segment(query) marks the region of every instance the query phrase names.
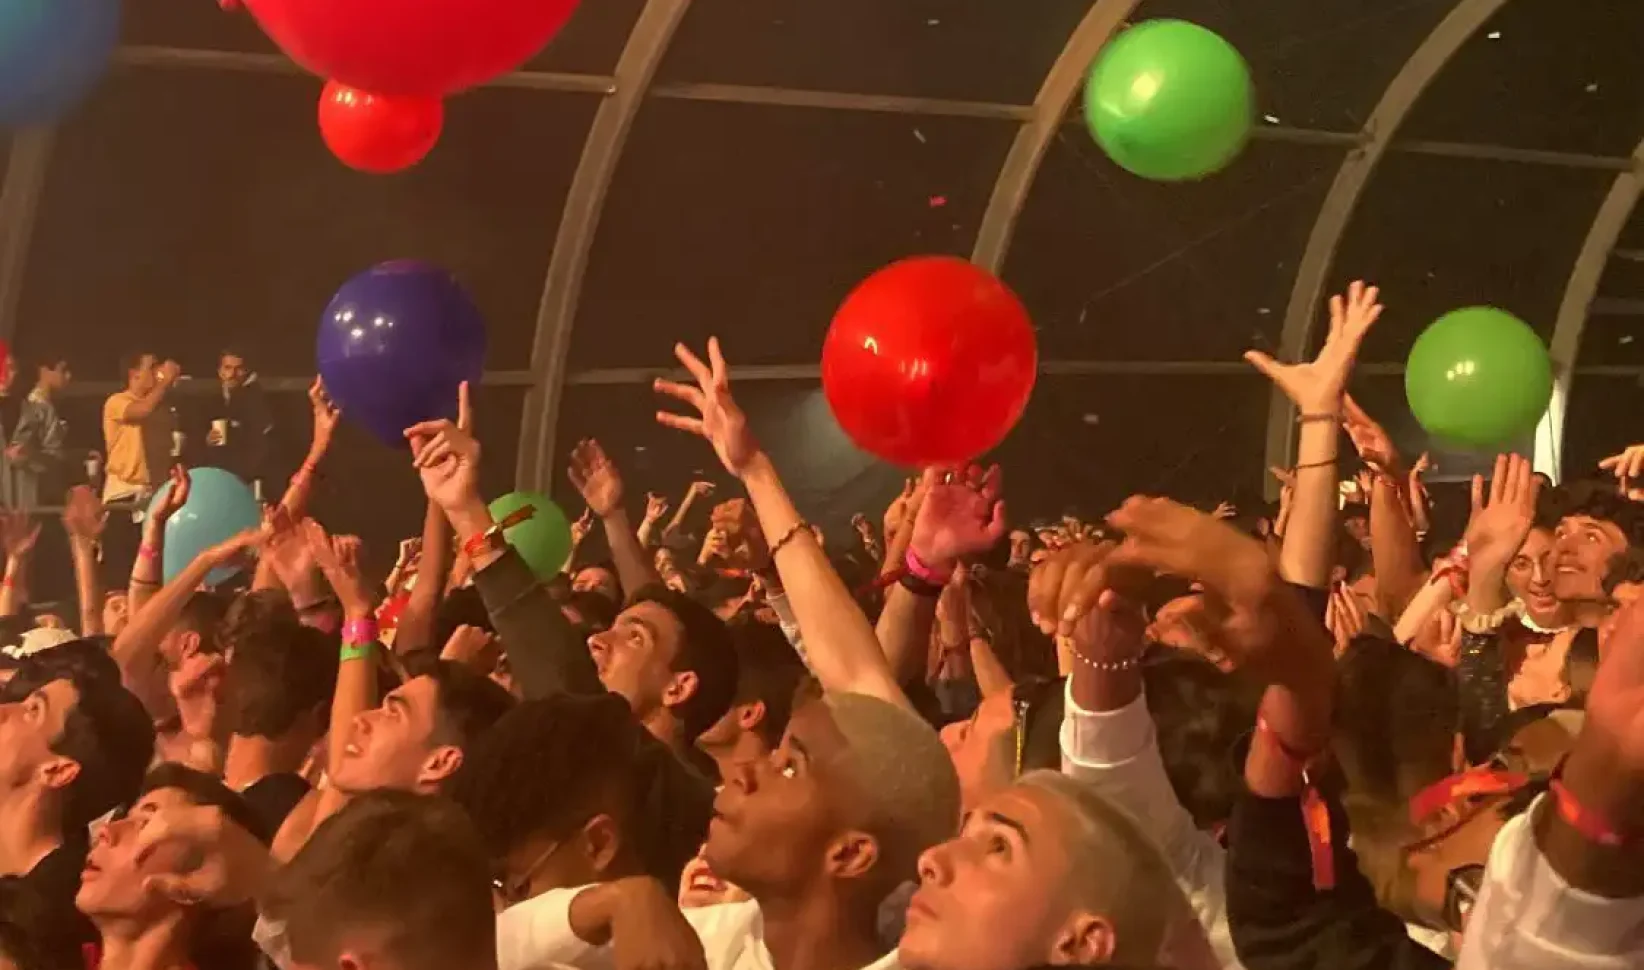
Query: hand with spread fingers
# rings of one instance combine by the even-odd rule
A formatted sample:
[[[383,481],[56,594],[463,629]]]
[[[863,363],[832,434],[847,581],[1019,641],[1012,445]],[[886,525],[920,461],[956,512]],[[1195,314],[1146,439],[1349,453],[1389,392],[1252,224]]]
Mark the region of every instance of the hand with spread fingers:
[[[1315,360],[1305,363],[1281,364],[1265,353],[1250,350],[1244,358],[1275,383],[1305,415],[1336,413],[1349,375],[1363,339],[1382,312],[1378,288],[1356,280],[1350,286],[1346,296],[1333,296],[1330,301],[1330,326],[1326,340]]]
[[[1482,480],[1474,480],[1475,511],[1466,529],[1465,538],[1472,575],[1486,577],[1504,572],[1533,527],[1540,484],[1528,460],[1519,455],[1499,455],[1496,460],[1486,497],[1482,496]]]
[[[622,509],[625,489],[621,474],[597,440],[583,439],[572,451],[568,472],[571,481],[595,515],[605,518]]]
[[[1401,463],[1397,450],[1384,428],[1367,414],[1349,394],[1343,394],[1342,424],[1360,458],[1366,466],[1379,473],[1397,478],[1402,474]]]
[[[920,562],[939,572],[949,572],[964,557],[978,554],[991,548],[1003,538],[1007,529],[1004,503],[1001,497],[1002,475],[996,464],[985,471],[975,466],[963,471],[950,471],[934,468],[927,469],[923,475],[924,499],[916,512],[909,550]]]
[[[697,410],[699,418],[658,411],[655,419],[665,426],[699,435],[710,443],[727,471],[740,478],[760,453],[760,447],[749,429],[746,417],[731,395],[729,371],[716,336],[708,342],[709,363],[705,363],[683,344],[676,344],[675,355],[695,380],[695,385],[659,379],[654,382],[655,390],[684,402]]]
[[[1644,501],[1644,445],[1631,445],[1616,455],[1606,458],[1599,462],[1599,468],[1614,475],[1621,493],[1631,501]]]

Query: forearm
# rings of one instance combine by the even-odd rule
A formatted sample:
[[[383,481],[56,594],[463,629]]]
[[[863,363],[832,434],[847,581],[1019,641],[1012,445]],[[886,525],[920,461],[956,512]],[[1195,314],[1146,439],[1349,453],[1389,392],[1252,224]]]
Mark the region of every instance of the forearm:
[[[826,690],[866,693],[911,709],[879,645],[875,632],[808,528],[801,528],[802,522],[768,456],[762,454],[754,458],[742,477],[763,531],[773,544],[775,560],[789,601],[804,636],[812,668]]]
[[[1419,543],[1402,494],[1394,479],[1386,475],[1376,475],[1372,486],[1369,524],[1370,528],[1372,567],[1375,575],[1378,612],[1386,618],[1398,617],[1421,588],[1424,575]]]
[[[422,536],[422,553],[416,580],[396,628],[394,650],[401,655],[418,647],[433,647],[434,623],[451,555],[452,543],[451,530],[444,514],[435,503],[429,502],[426,508]]]
[[[136,397],[126,406],[121,419],[127,423],[137,423],[149,417],[162,403],[170,386],[167,382],[161,381],[149,393]]]
[[[998,658],[990,642],[984,638],[972,636],[969,643],[969,650],[971,666],[981,696],[985,698],[1010,691],[1014,685],[1009,672]]]
[[[1337,502],[1336,462],[1339,432],[1335,422],[1323,420],[1304,420],[1300,427],[1295,486],[1281,547],[1280,574],[1288,582],[1321,589],[1328,584],[1334,551]]]
[[[318,436],[314,440],[303,463],[291,478],[279,504],[293,522],[301,521],[309,504],[318,467],[328,449],[329,437]]]
[[[899,683],[907,683],[918,677],[919,667],[931,639],[931,632],[935,621],[938,598],[933,596],[919,596],[900,584],[894,584],[889,589],[875,631],[891,671]]]
[[[82,636],[102,635],[102,594],[96,566],[95,545],[89,537],[71,536],[70,541],[76,584],[76,591],[80,617],[80,631]]]
[[[682,525],[687,515],[697,500],[698,493],[693,489],[687,491],[673,517],[664,528],[662,532],[664,539],[676,533]]]
[[[1394,631],[1395,640],[1401,644],[1410,644],[1429,621],[1442,610],[1447,609],[1454,598],[1454,589],[1447,580],[1440,578],[1428,582],[1420,588],[1399,616]]]
[[[619,508],[602,519],[608,546],[624,592],[630,596],[641,587],[660,582],[651,561],[637,537],[625,511]]]
[[[0,581],[0,616],[16,616],[21,610],[22,605],[27,602],[27,582],[28,556],[17,557],[7,557],[4,579]]]

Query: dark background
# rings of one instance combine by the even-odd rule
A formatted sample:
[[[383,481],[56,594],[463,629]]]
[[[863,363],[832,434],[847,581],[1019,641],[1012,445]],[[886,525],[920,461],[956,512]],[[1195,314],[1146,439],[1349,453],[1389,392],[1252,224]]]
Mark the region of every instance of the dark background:
[[[643,0],[590,0],[531,69],[594,75],[586,93],[489,87],[451,100],[443,141],[420,167],[392,178],[354,174],[329,157],[314,128],[318,80],[293,72],[131,64],[142,47],[272,53],[253,23],[206,0],[127,0],[126,60],[57,132],[11,326],[21,359],[68,355],[85,395],[65,404],[79,444],[97,447],[97,411],[123,351],[148,347],[206,378],[222,346],[240,348],[266,380],[310,375],[317,315],[340,282],[378,260],[413,256],[444,263],[466,283],[489,320],[491,385],[477,396],[490,492],[511,488],[532,373],[536,317],[561,212],[592,121]],[[891,259],[923,251],[967,255],[1019,121],[1090,0],[694,0],[672,40],[615,169],[583,278],[554,442],[559,458],[579,436],[598,436],[628,472],[633,506],[646,488],[677,496],[696,473],[724,480],[703,443],[653,425],[654,397],[644,383],[594,383],[603,369],[668,367],[672,342],[720,335],[734,364],[815,364],[831,311],[854,282]],[[1149,185],[1110,165],[1070,114],[1035,178],[1002,272],[1034,313],[1043,361],[1135,364],[1133,373],[1043,375],[1023,422],[999,450],[1017,519],[1101,512],[1132,491],[1165,493],[1208,506],[1225,497],[1255,504],[1263,486],[1268,385],[1237,362],[1243,349],[1276,347],[1299,258],[1330,183],[1388,82],[1458,0],[1144,0],[1136,16],[1190,18],[1224,34],[1252,64],[1265,131],[1229,170],[1196,185]],[[1514,311],[1548,336],[1580,245],[1602,200],[1644,132],[1644,5],[1596,0],[1511,0],[1441,71],[1372,177],[1330,270],[1332,288],[1360,275],[1382,284],[1388,312],[1365,346],[1364,361],[1388,366],[1358,379],[1354,392],[1413,451],[1424,445],[1404,406],[1398,366],[1420,328],[1447,309],[1486,301]],[[806,510],[838,533],[851,510],[877,517],[902,474],[856,453],[832,425],[814,380],[746,382],[739,393]],[[1636,315],[1594,314],[1577,365],[1611,369],[1574,380],[1563,466],[1570,475],[1641,435]],[[404,456],[352,432],[340,439],[316,508],[335,527],[362,531],[384,556],[420,523],[420,493]],[[986,102],[979,118],[706,100],[679,93],[707,83]],[[1603,279],[1600,309],[1642,294],[1644,211],[1637,213]],[[296,390],[276,394],[284,468],[293,467],[307,442],[306,402]],[[561,473],[549,484],[574,516],[580,509]],[[1483,151],[1443,149],[1450,143],[1535,151]]]

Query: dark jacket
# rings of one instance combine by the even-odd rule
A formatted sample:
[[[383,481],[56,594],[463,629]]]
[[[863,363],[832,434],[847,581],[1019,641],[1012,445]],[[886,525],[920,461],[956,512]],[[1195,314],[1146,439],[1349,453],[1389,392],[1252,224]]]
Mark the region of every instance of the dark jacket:
[[[227,395],[220,390],[207,396],[199,408],[197,425],[189,429],[190,447],[200,465],[224,468],[248,482],[264,477],[274,424],[263,391],[254,378]],[[222,445],[207,445],[207,436],[214,421],[228,421],[226,443]]]
[[[1444,970],[1450,963],[1409,938],[1403,921],[1378,905],[1372,886],[1358,869],[1356,858],[1347,845],[1349,829],[1345,813],[1335,796],[1328,796],[1336,886],[1325,892],[1314,889],[1311,851],[1299,797],[1267,799],[1245,791],[1237,800],[1228,832],[1226,892],[1229,925],[1237,954],[1247,970]]]
[[[536,699],[562,692],[588,694],[606,692],[586,644],[518,553],[510,547],[500,558],[475,574],[475,582],[500,640],[515,681],[526,699]],[[669,886],[677,885],[684,866],[694,856],[703,841],[712,812],[714,789],[708,780],[648,732],[643,732],[639,805],[634,817],[641,823],[635,834],[648,871]]]

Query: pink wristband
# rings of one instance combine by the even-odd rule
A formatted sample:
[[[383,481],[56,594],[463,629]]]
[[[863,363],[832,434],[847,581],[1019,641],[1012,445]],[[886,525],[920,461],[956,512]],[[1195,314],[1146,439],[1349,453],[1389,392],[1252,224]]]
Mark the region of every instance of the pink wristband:
[[[369,618],[350,619],[344,623],[342,631],[342,640],[345,645],[362,645],[376,641],[378,636],[378,627],[375,619]]]
[[[145,543],[139,546],[137,554],[139,559],[154,559],[160,555],[160,550],[153,545]]]
[[[904,563],[908,574],[924,582],[937,586],[947,585],[954,571],[950,568],[946,573],[939,572],[922,561],[911,548],[906,553]]]

